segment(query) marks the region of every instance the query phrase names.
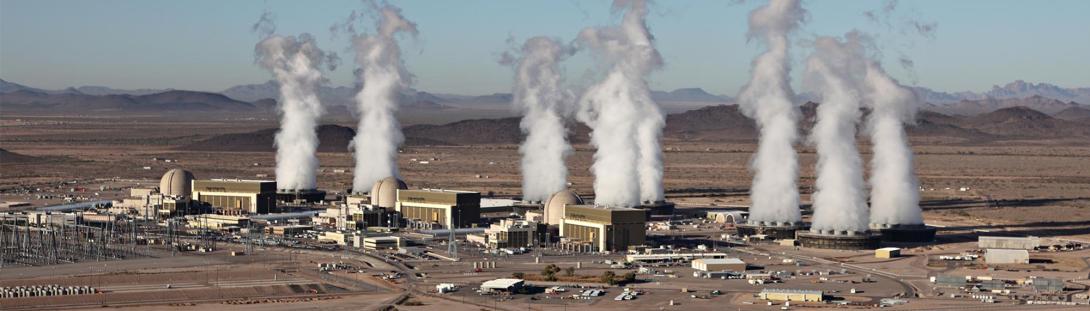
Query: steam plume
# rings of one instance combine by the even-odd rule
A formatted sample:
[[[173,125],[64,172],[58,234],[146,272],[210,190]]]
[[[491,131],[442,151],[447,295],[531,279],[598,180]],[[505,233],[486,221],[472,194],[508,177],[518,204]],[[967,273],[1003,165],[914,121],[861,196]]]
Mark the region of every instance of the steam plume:
[[[316,154],[318,139],[316,132],[317,121],[324,111],[315,92],[317,87],[324,81],[320,68],[324,65],[335,66],[336,59],[334,54],[327,54],[317,47],[313,37],[308,34],[302,34],[296,37],[273,34],[275,29],[267,12],[253,29],[266,35],[255,47],[256,63],[271,72],[279,84],[280,129],[275,136],[275,144],[277,148],[277,159],[276,176],[278,188],[292,190],[316,189],[316,172],[318,165]]]
[[[797,128],[799,113],[798,106],[791,101],[796,97],[789,84],[790,66],[788,56],[789,41],[788,36],[805,20],[806,12],[797,0],[773,0],[768,4],[754,10],[749,15],[749,38],[758,38],[768,49],[753,61],[752,78],[739,95],[740,110],[747,116],[755,120],[760,129],[759,146],[751,164],[755,174],[751,190],[752,206],[750,210],[750,220],[754,222],[796,223],[801,220],[797,185],[798,169],[797,156],[793,146],[798,137]]]
[[[399,145],[403,142],[404,138],[395,115],[398,108],[398,99],[401,92],[410,84],[411,76],[407,71],[401,59],[401,51],[395,36],[399,33],[417,34],[416,25],[403,17],[399,8],[386,4],[371,7],[378,13],[375,35],[353,34],[352,45],[356,53],[355,60],[359,67],[357,71],[363,86],[355,98],[360,116],[356,136],[350,145],[353,149],[356,162],[353,184],[353,192],[357,193],[368,192],[375,181],[391,176],[398,177],[397,154]],[[347,24],[352,25],[352,17]],[[354,30],[349,26],[348,31]]]
[[[922,212],[919,206],[918,182],[914,174],[913,157],[904,128],[904,122],[913,123],[919,106],[919,101],[913,92],[901,85],[887,74],[878,62],[871,61],[866,64],[865,82],[867,101],[870,111],[867,121],[866,128],[872,143],[873,154],[870,179],[872,208],[870,218],[871,224],[897,224],[902,225],[923,224]]]
[[[594,186],[597,204],[609,206],[636,206],[642,201],[659,201],[663,199],[662,176],[662,153],[659,141],[665,120],[660,108],[652,101],[646,77],[652,70],[662,67],[662,59],[655,47],[645,19],[648,12],[646,0],[615,0],[612,7],[616,11],[624,11],[621,25],[612,27],[588,28],[582,31],[577,42],[595,52],[607,69],[605,78],[588,89],[581,99],[581,109],[578,118],[593,129],[591,140],[597,149],[592,170],[595,176]]]
[[[562,79],[559,65],[560,61],[572,54],[573,50],[553,38],[539,36],[527,40],[523,45],[518,59],[504,61],[516,63],[516,79],[514,89],[514,105],[523,115],[520,126],[527,137],[520,147],[522,163],[522,184],[524,199],[532,201],[543,201],[553,194],[566,188],[568,172],[565,163],[565,158],[572,153],[572,149],[567,140],[564,120],[571,110],[572,94],[560,86]]]
[[[860,119],[861,93],[860,86],[864,68],[865,51],[859,35],[853,32],[844,40],[828,37],[820,37],[815,40],[813,53],[807,60],[806,84],[821,95],[821,103],[817,108],[817,120],[809,140],[815,145],[818,156],[816,170],[816,190],[813,196],[814,215],[811,230],[815,232],[865,232],[868,226],[868,208],[865,199],[862,164],[856,145],[856,127]]]

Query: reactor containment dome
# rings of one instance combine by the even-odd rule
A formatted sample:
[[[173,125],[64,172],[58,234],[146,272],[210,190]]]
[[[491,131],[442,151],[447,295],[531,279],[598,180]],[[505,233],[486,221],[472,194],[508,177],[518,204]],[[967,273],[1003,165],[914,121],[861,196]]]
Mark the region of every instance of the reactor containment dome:
[[[176,168],[170,170],[164,174],[160,181],[159,190],[163,195],[171,197],[189,197],[191,194],[191,185],[193,180],[195,179],[192,173],[183,169]]]
[[[546,200],[543,212],[543,217],[546,223],[550,225],[559,225],[562,217],[564,216],[566,205],[580,205],[585,203],[577,194],[570,190],[563,190],[555,193]]]
[[[407,189],[406,183],[401,180],[394,177],[387,177],[378,181],[374,184],[370,193],[370,200],[372,205],[384,208],[391,209],[395,208],[397,197],[397,190],[402,189]]]

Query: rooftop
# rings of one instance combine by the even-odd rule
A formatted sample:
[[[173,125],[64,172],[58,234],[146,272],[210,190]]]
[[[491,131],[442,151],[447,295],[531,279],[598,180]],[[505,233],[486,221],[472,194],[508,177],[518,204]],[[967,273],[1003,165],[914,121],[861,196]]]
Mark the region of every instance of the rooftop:
[[[425,188],[423,189],[403,189],[398,191],[419,191],[424,192],[445,193],[480,193],[476,191],[458,190],[443,189],[431,188]]]
[[[737,258],[704,258],[700,259],[693,260],[695,261],[698,260],[706,264],[745,264],[745,262]]]
[[[263,183],[274,182],[276,181],[270,180],[261,180],[239,179],[217,178],[212,178],[214,179],[210,179],[211,181],[226,182],[234,182],[255,183]]]
[[[793,294],[818,295],[823,295],[823,291],[817,290],[794,289],[772,288],[764,288],[760,293],[770,293]]]
[[[521,279],[505,278],[500,279],[490,280],[482,283],[481,288],[496,289],[507,289],[519,285],[525,281]]]

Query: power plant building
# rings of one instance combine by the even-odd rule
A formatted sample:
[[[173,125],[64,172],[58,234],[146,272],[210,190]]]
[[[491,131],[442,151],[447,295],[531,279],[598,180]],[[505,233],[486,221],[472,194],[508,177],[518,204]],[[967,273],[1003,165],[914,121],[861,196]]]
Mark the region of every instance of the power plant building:
[[[625,251],[630,246],[645,244],[646,234],[647,211],[642,209],[605,207],[598,207],[590,205],[567,205],[560,226],[560,234],[564,243],[590,245],[594,251]]]
[[[1029,254],[1027,250],[1021,249],[987,249],[985,253],[985,262],[988,264],[1029,264]]]
[[[484,233],[484,242],[490,249],[507,248],[530,247],[535,245],[540,239],[543,228],[539,228],[539,223],[531,221],[517,221],[509,219],[503,219],[500,223],[492,224]]]
[[[980,236],[978,240],[978,248],[985,249],[1014,249],[1033,250],[1040,246],[1040,238],[1031,236],[1029,237],[1010,237],[988,236]]]
[[[165,214],[178,214],[179,209],[183,213],[188,213],[191,204],[192,194],[192,183],[195,179],[194,175],[190,172],[186,170],[176,168],[167,171],[161,179],[158,191],[160,195],[158,199],[159,203],[160,213]],[[133,192],[133,197],[140,193]],[[145,195],[152,195],[150,192]]]
[[[823,292],[819,290],[784,289],[774,288],[764,288],[758,295],[760,299],[778,301],[788,301],[811,302],[820,302],[824,300]]]
[[[231,215],[254,214],[265,214],[276,209],[277,190],[275,181],[225,179],[212,179],[208,180],[193,180],[192,185],[192,191],[194,200],[205,202],[220,214]]]
[[[479,192],[435,189],[409,190],[397,189],[397,197],[396,208],[403,218],[412,226],[431,229],[438,227],[445,228],[461,228],[474,226],[480,219],[480,203],[481,197]]]
[[[570,190],[563,190],[553,194],[547,199],[544,205],[543,212],[543,219],[546,224],[551,225],[559,225],[564,215],[566,206],[584,204],[584,201],[576,194]]]
[[[696,270],[706,272],[730,271],[737,272],[743,272],[746,270],[747,264],[743,261],[737,258],[708,258],[706,259],[702,258],[700,259],[694,259],[691,263],[691,267]]]

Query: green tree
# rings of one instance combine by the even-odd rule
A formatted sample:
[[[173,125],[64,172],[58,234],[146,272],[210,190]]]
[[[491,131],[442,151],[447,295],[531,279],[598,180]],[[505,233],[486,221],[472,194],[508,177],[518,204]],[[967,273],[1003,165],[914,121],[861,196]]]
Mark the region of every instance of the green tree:
[[[605,271],[600,277],[600,281],[604,283],[606,283],[610,285],[615,285],[616,283],[616,278],[615,280],[616,274],[612,271]]]

